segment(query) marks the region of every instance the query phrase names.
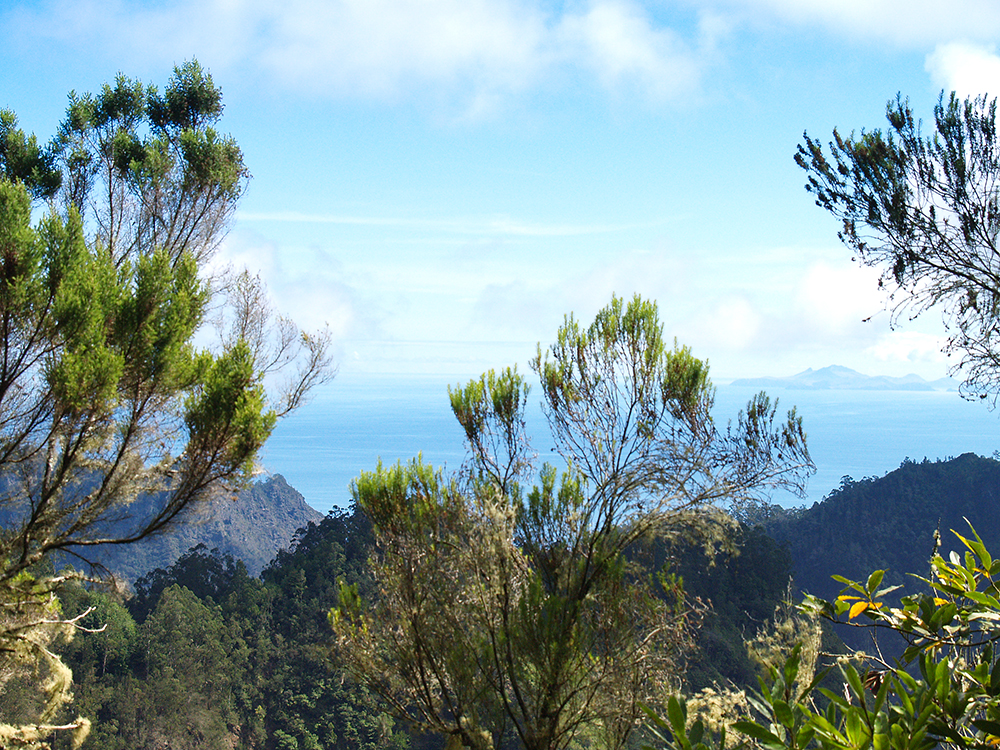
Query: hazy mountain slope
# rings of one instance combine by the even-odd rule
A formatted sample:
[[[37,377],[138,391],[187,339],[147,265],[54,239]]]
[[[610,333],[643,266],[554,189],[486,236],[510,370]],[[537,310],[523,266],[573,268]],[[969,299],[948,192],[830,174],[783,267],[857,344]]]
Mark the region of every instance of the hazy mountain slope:
[[[168,567],[192,547],[201,544],[244,561],[251,576],[257,576],[279,551],[286,548],[298,529],[322,520],[323,516],[308,505],[300,493],[290,486],[280,474],[266,480],[256,483],[233,499],[220,499],[185,516],[183,521],[165,533],[129,545],[111,546],[88,552],[88,556],[107,567],[120,580],[130,583],[150,570]]]

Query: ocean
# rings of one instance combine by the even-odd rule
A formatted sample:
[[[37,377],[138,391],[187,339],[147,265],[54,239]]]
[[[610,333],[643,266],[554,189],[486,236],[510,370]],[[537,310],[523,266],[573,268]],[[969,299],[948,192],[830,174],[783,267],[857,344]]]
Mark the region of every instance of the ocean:
[[[321,513],[351,505],[349,484],[362,470],[372,470],[380,458],[385,464],[408,460],[421,452],[425,462],[457,470],[465,456],[462,431],[450,410],[446,388],[469,379],[431,375],[340,375],[304,407],[279,423],[261,455],[262,466],[268,474],[280,474]],[[786,493],[774,494],[773,501],[789,507],[821,501],[844,478],[881,477],[906,460],[941,459],[972,452],[989,457],[1000,448],[1000,413],[990,411],[984,404],[965,401],[955,392],[930,391],[800,390],[774,388],[768,394],[777,398],[782,412],[795,405],[803,419],[810,451],[818,472],[811,477],[805,499]],[[715,416],[721,427],[736,415],[758,388],[718,385]],[[552,448],[536,391],[529,398],[528,422],[540,463]]]

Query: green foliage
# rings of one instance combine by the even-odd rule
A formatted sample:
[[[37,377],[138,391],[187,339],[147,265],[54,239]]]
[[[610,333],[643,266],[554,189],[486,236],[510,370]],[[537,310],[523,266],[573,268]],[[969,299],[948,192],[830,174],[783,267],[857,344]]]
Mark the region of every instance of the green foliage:
[[[897,585],[907,582],[906,572],[926,570],[928,558],[935,546],[935,529],[962,528],[966,517],[991,545],[1000,540],[1000,518],[996,511],[996,487],[1000,479],[1000,461],[968,454],[953,459],[936,461],[904,461],[900,467],[883,477],[855,480],[847,478],[826,499],[810,508],[776,516],[764,524],[765,531],[787,547],[794,562],[795,592],[807,592],[829,600],[836,597],[840,587],[828,574],[832,569],[851,579],[866,579],[871,569],[886,569],[886,583]],[[838,636],[856,648],[866,648],[869,638],[856,628],[837,627]],[[939,539],[943,556],[962,545],[947,533]],[[881,644],[888,654],[898,655],[902,648],[887,639]]]
[[[636,297],[626,309],[616,296],[585,331],[571,315],[558,330],[556,343],[543,355],[540,345],[532,365],[542,381],[545,409],[557,445],[605,497],[595,505],[595,524],[605,523],[606,518],[647,510],[636,495],[671,493],[670,483],[695,471],[705,471],[704,466],[681,467],[687,453],[681,449],[687,435],[676,438],[678,432],[699,430],[709,422],[713,393],[707,379],[707,368],[685,348],[666,349],[655,304]],[[635,504],[628,510],[617,507],[621,503]]]
[[[22,571],[8,584],[0,617],[0,633],[3,637],[0,652],[0,746],[43,747],[44,740],[55,731],[65,731],[75,749],[87,737],[91,721],[80,716],[60,724],[56,722],[71,697],[72,674],[55,651],[61,641],[72,637],[76,622],[62,617],[61,603],[50,590],[51,586],[44,570],[38,569],[32,571]]]
[[[61,183],[61,174],[54,164],[55,156],[53,152],[39,145],[36,136],[26,134],[17,127],[17,118],[14,112],[6,109],[0,109],[0,177],[9,182],[23,184],[34,198],[49,198],[55,194]]]
[[[636,296],[627,306],[616,296],[585,331],[570,315],[559,330],[556,343],[543,354],[540,347],[532,365],[542,381],[544,410],[560,454],[587,478],[594,496],[586,521],[599,526],[623,518],[656,515],[665,502],[675,509],[714,502],[738,503],[759,499],[763,491],[778,486],[799,490],[811,467],[801,421],[792,409],[785,422],[776,422],[777,404],[760,393],[723,433],[716,428],[711,413],[715,396],[708,377],[708,367],[684,347],[666,345],[655,304]]]
[[[363,513],[357,511],[351,514],[335,513],[301,531],[290,551],[281,553],[263,575],[269,590],[276,594],[271,625],[277,643],[264,693],[269,736],[280,746],[304,748],[318,742],[321,747],[343,750],[405,747],[408,742],[407,736],[396,728],[381,703],[367,689],[344,679],[349,665],[329,658],[331,636],[326,612],[337,603],[341,583],[352,585],[366,597],[372,594],[371,574],[366,565],[372,543],[371,528]]]
[[[210,297],[208,285],[198,278],[198,267],[189,255],[173,263],[164,252],[158,251],[151,255],[139,258],[134,269],[134,296],[126,299],[114,317],[116,337],[129,354],[130,380],[137,385],[150,380],[180,388],[187,387],[199,377],[194,361],[190,340],[200,324]]]
[[[130,613],[109,594],[95,591],[66,592],[72,606],[85,607],[81,625],[95,624],[94,629],[79,634],[65,655],[77,676],[75,707],[98,719],[85,748],[127,748],[152,747],[165,743],[173,747],[219,747],[232,741],[234,731],[244,731],[247,739],[253,736],[241,698],[249,668],[249,651],[237,622],[225,616],[222,608],[209,599],[202,601],[189,590],[175,584],[164,589],[149,616],[138,626]]]
[[[224,741],[236,747],[325,747],[329,748],[436,747],[435,737],[408,738],[393,725],[376,695],[354,682],[344,680],[347,664],[329,658],[330,630],[324,611],[347,603],[338,597],[340,581],[352,587],[362,602],[377,597],[368,560],[373,538],[368,520],[361,511],[332,515],[300,531],[291,549],[281,552],[259,581],[247,575],[245,568],[230,556],[201,547],[190,551],[168,569],[153,571],[135,583],[136,595],[123,604],[110,593],[72,587],[61,596],[66,617],[96,607],[79,622],[88,629],[108,625],[103,632],[78,632],[72,642],[61,649],[76,678],[70,715],[82,714],[95,720],[85,748],[142,748],[169,741],[181,746],[190,740],[187,721],[170,723],[170,712],[184,713],[177,686],[195,693],[202,688],[186,681],[176,665],[201,653],[227,652],[227,686],[199,716],[202,727],[229,726]],[[728,663],[736,646],[720,646],[768,619],[784,591],[789,561],[759,530],[724,527],[732,539],[721,543],[713,562],[697,538],[656,540],[630,551],[624,582],[645,581],[671,557],[679,561],[685,592],[711,600],[713,608],[697,632],[699,651],[692,658],[701,674],[732,676],[753,683],[752,668],[744,654],[737,668]],[[144,625],[168,591],[181,586],[191,597],[181,609],[220,621],[225,626],[197,629],[180,619],[161,618],[155,641],[179,656],[158,653],[155,671],[149,664],[153,649],[140,648]],[[705,706],[726,696],[698,694],[691,710],[706,721]],[[566,624],[566,613],[550,610],[545,621],[555,637]],[[577,734],[580,742],[604,743],[604,728],[591,726]],[[776,652],[793,639],[792,632],[768,648]],[[506,748],[519,742],[508,731],[500,741]],[[532,601],[545,605],[545,591],[536,587]],[[676,582],[666,581],[669,594],[676,603]],[[553,493],[558,492],[558,475],[553,475]],[[153,733],[148,726],[158,722],[160,729]],[[581,627],[572,636],[578,644]],[[195,638],[189,648],[183,637]]]
[[[165,590],[156,607],[140,628],[140,644],[148,680],[156,689],[148,702],[153,710],[146,714],[137,728],[141,733],[165,734],[180,724],[191,738],[179,746],[189,747],[220,746],[228,733],[228,726],[237,724],[232,698],[243,660],[237,652],[241,647],[224,621],[218,608],[206,605],[186,589],[174,586]]]
[[[127,675],[140,648],[138,626],[130,611],[110,593],[73,587],[63,592],[62,599],[68,614],[86,613],[79,621],[81,632],[65,649],[64,657],[73,667],[77,682],[103,678],[107,675]]]
[[[179,65],[162,95],[156,88],[120,75],[96,95],[70,95],[70,105],[54,146],[64,171],[62,194],[65,204],[88,210],[95,192],[111,197],[85,216],[96,223],[96,239],[106,246],[116,262],[144,247],[161,249],[174,259],[188,252],[201,262],[214,250],[231,218],[249,176],[239,148],[231,137],[219,135],[212,126],[222,115],[221,92],[196,60]]]
[[[465,387],[447,388],[453,412],[463,428],[472,453],[478,458],[477,470],[483,477],[497,484],[503,492],[517,492],[514,485],[531,469],[532,457],[524,416],[530,387],[514,366],[497,373],[491,369],[478,380],[472,380]]]
[[[326,336],[304,337],[283,318],[275,345],[284,356],[267,359],[269,334],[248,340],[227,334],[211,350],[194,350],[209,304],[217,302],[207,279],[206,261],[222,238],[248,176],[236,143],[210,128],[221,113],[221,93],[194,60],[177,68],[165,93],[122,76],[95,96],[71,94],[67,115],[53,144],[45,150],[17,128],[14,115],[0,111],[0,606],[11,615],[0,624],[0,652],[17,653],[30,673],[32,659],[54,674],[47,689],[59,704],[68,699],[68,673],[46,646],[48,635],[78,624],[40,615],[65,578],[34,573],[55,553],[71,552],[86,562],[86,547],[133,542],[166,528],[194,504],[242,483],[277,417],[271,403],[280,403],[283,414],[296,406],[312,386],[331,376]],[[295,361],[308,352],[284,394],[270,397],[263,385],[268,374]],[[258,329],[268,331],[271,311],[246,303],[235,314],[234,328],[240,331],[241,317],[252,316]],[[39,745],[53,729],[29,728],[28,721],[3,736]],[[45,217],[32,226],[31,196],[52,198],[58,192],[62,200],[50,200]],[[262,296],[259,283],[243,290],[254,301]],[[33,648],[22,649],[28,632],[38,635]],[[33,582],[29,593],[21,586],[27,575]]]
[[[791,573],[791,557],[786,549],[768,536],[760,527],[734,526],[726,524],[719,527],[714,549],[710,549],[702,535],[691,537],[676,535],[654,538],[647,549],[637,550],[631,555],[637,564],[648,570],[671,569],[680,577],[687,595],[709,606],[695,635],[696,654],[689,659],[685,675],[685,689],[696,691],[716,685],[734,685],[740,689],[755,686],[760,667],[748,652],[746,638],[771,619],[776,609],[788,598]]]
[[[585,330],[570,315],[558,332],[556,343],[531,363],[541,380],[545,412],[566,472],[544,465],[533,490],[521,489],[534,464],[523,421],[528,385],[514,369],[492,372],[448,392],[454,412],[466,435],[470,458],[460,474],[450,478],[419,460],[360,474],[351,487],[355,501],[372,522],[377,547],[371,566],[377,593],[370,598],[345,581],[330,619],[338,639],[337,654],[361,682],[384,698],[397,715],[419,729],[446,735],[450,742],[488,750],[510,732],[530,750],[561,750],[587,736],[613,748],[624,746],[638,716],[638,702],[679,677],[701,607],[685,598],[676,578],[653,576],[630,563],[625,553],[652,533],[670,535],[685,527],[710,527],[713,514],[698,512],[718,502],[747,500],[771,485],[797,485],[810,467],[800,420],[792,413],[785,424],[775,426],[775,407],[762,395],[723,433],[715,428],[711,413],[714,397],[705,366],[683,347],[666,347],[655,305],[637,297],[627,304],[616,297]]]
[[[188,397],[185,420],[189,431],[191,444],[201,453],[210,455],[221,464],[226,474],[238,469],[249,475],[255,453],[268,437],[276,421],[274,411],[264,411],[266,400],[264,388],[254,368],[255,363],[248,346],[239,344],[213,362],[200,386]]]
[[[58,354],[50,355],[47,379],[58,409],[76,417],[85,417],[87,412],[98,414],[109,412],[117,405],[118,384],[124,374],[125,356],[112,339],[107,323],[115,318],[122,298],[128,292],[118,281],[114,266],[105,254],[90,255],[84,251],[77,254],[76,262],[66,268],[53,301],[53,321],[61,336],[63,348]]]
[[[358,498],[364,498],[365,512],[376,531],[404,537],[415,536],[425,538],[432,544],[439,534],[439,527],[458,520],[457,516],[463,512],[463,504],[455,482],[446,480],[441,472],[426,464],[418,457],[405,465],[401,462],[385,468],[380,461],[373,472],[363,472],[352,484],[352,493]]]
[[[253,586],[244,564],[227,554],[221,554],[216,550],[209,550],[202,544],[186,552],[168,569],[158,569],[151,571],[136,581],[134,586],[135,592],[128,602],[129,610],[139,622],[143,622],[162,597],[164,591],[172,586],[182,586],[201,600],[222,604],[239,592],[247,598],[246,606],[251,607],[254,598],[250,590]]]
[[[834,601],[807,596],[800,608],[804,613],[836,621],[845,619],[876,634],[883,631],[903,638],[908,645],[898,662],[890,663],[881,657],[876,636],[874,653],[857,652],[836,664],[844,683],[842,692],[821,687],[822,672],[804,686],[795,686],[801,665],[799,647],[791,649],[782,665],[772,667],[760,684],[760,692],[750,698],[748,711],[730,726],[744,744],[771,750],[815,748],[842,750],[865,748],[923,750],[938,746],[967,748],[995,746],[1000,740],[1000,673],[993,647],[1000,624],[1000,589],[996,580],[1000,567],[972,527],[970,537],[955,533],[966,553],[932,557],[929,577],[914,576],[922,589],[900,598],[896,606],[889,599],[900,587],[883,585],[884,570],[876,570],[861,582],[835,575],[844,587]],[[661,733],[661,740],[669,747],[682,748],[705,736],[701,728],[672,720],[670,737]],[[707,747],[722,747],[726,736],[720,735],[707,741]]]
[[[489,747],[495,741],[489,734],[495,724],[498,707],[489,687],[497,672],[489,651],[487,623],[478,617],[482,598],[491,595],[487,589],[514,552],[472,522],[472,514],[490,509],[473,507],[454,481],[448,479],[418,458],[409,463],[362,473],[351,486],[357,502],[370,520],[379,548],[379,557],[371,563],[377,586],[377,610],[369,611],[358,596],[357,585],[344,581],[339,592],[339,606],[330,611],[330,621],[342,641],[336,655],[352,671],[367,675],[363,684],[386,698],[397,713],[422,731],[441,731],[455,722],[464,742]],[[437,674],[435,691],[409,710],[406,702],[422,679],[421,674]],[[409,628],[416,636],[385,643],[379,634]],[[441,718],[446,711],[454,718]]]
[[[40,231],[29,226],[24,190],[8,183],[0,185],[0,203],[6,206],[9,268],[3,303],[8,324],[0,347],[5,352],[0,372],[0,402],[6,410],[0,429],[1,454],[8,466],[47,455],[45,471],[29,471],[20,483],[8,483],[3,503],[13,510],[28,502],[34,508],[6,545],[21,562],[0,574],[5,579],[51,552],[72,544],[93,544],[101,539],[102,519],[143,491],[173,488],[160,516],[139,521],[127,536],[141,536],[157,528],[220,480],[234,478],[246,468],[274,424],[274,414],[267,411],[261,373],[245,344],[220,353],[194,355],[190,341],[202,318],[208,297],[193,260],[186,255],[173,263],[160,251],[115,266],[99,245],[92,252],[85,243],[79,219],[72,213],[66,222],[51,214]],[[188,428],[187,448],[180,460],[170,458],[170,442],[180,437],[181,424]],[[187,403],[182,423],[174,415]]]
[[[344,680],[343,666],[329,660],[330,632],[324,612],[337,602],[338,579],[355,582],[367,595],[371,582],[365,568],[370,542],[367,521],[359,514],[335,514],[300,531],[291,549],[281,552],[260,580],[249,577],[242,562],[203,547],[191,550],[168,569],[154,571],[136,582],[136,595],[121,605],[111,592],[71,587],[63,597],[69,615],[85,613],[79,623],[85,627],[65,649],[65,659],[76,675],[74,710],[96,719],[85,749],[177,747],[304,748],[352,749],[405,748],[409,739],[397,731],[372,694]],[[89,626],[106,622],[103,630]]]

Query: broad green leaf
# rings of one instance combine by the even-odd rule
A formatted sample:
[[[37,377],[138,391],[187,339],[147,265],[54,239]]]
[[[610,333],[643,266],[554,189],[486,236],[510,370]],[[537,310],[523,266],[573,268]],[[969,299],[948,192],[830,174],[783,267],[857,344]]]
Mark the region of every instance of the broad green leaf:
[[[996,737],[1000,737],[1000,722],[986,719],[973,719],[971,722],[974,727],[979,730],[987,733]]]
[[[675,696],[671,696],[668,702],[667,708],[668,716],[672,729],[675,735],[682,736],[686,734],[686,705]]]
[[[815,714],[810,717],[810,722],[823,737],[838,743],[846,743],[847,739],[828,718],[820,714]]]
[[[704,723],[698,718],[693,724],[688,734],[688,741],[693,745],[697,745],[701,743],[704,736],[704,729],[705,731]]]
[[[731,726],[737,731],[760,742],[766,747],[772,750],[786,750],[786,744],[778,737],[758,723],[750,721],[737,721]]]
[[[868,729],[861,716],[861,710],[853,705],[852,708],[846,712],[844,724],[845,733],[849,741],[854,748],[863,747],[870,736]]]
[[[863,701],[865,692],[862,681],[857,671],[852,665],[849,664],[842,670],[853,692],[854,696]]]
[[[969,591],[966,595],[966,597],[977,603],[1000,612],[1000,600],[998,600],[994,597],[977,591]]]
[[[801,646],[797,644],[792,650],[784,665],[783,674],[785,685],[789,688],[794,682],[799,670],[801,654]]]
[[[870,595],[877,589],[884,577],[884,570],[877,570],[871,573],[867,581],[866,588]]]
[[[790,706],[785,700],[775,700],[772,707],[775,718],[781,725],[790,730],[794,727],[794,716]]]

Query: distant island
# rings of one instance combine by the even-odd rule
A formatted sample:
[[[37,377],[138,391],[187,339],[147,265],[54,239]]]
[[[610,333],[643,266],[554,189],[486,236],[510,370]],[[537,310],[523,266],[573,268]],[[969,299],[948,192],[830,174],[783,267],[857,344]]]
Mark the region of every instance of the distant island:
[[[912,374],[901,377],[881,376],[868,376],[846,367],[834,365],[817,370],[811,368],[790,377],[773,377],[745,378],[732,381],[731,385],[767,388],[779,388],[813,390],[874,390],[897,391],[954,391],[958,389],[958,382],[949,377],[928,381],[916,374]]]

